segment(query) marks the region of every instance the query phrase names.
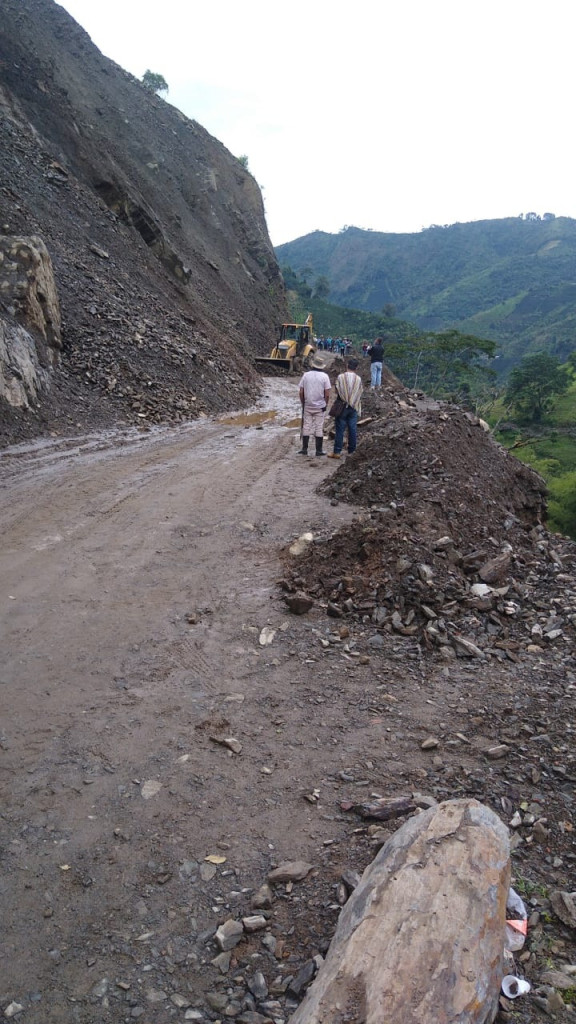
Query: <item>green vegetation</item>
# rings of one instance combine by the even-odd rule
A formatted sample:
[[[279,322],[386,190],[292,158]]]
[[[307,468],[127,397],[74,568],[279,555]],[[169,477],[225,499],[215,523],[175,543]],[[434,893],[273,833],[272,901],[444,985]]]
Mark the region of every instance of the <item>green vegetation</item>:
[[[554,403],[537,419],[513,427],[505,422],[509,412],[502,398],[495,402],[487,416],[498,427],[499,421],[503,426],[497,433],[497,437],[514,455],[537,471],[546,481],[549,491],[548,509],[549,515],[548,525],[550,529],[576,539],[576,380],[570,376],[572,359],[569,364],[560,368],[568,378],[568,383],[563,393],[554,399]],[[528,357],[521,365],[525,367],[532,357]]]
[[[238,161],[242,166],[244,169],[248,170],[249,168],[249,164],[248,155],[244,154],[238,157]]]
[[[147,69],[142,78],[142,83],[147,90],[156,94],[167,93],[169,90],[168,84],[162,75],[151,71]]]
[[[437,332],[451,329],[496,341],[498,357],[495,366],[502,377],[526,355],[545,350],[563,362],[576,345],[576,220],[532,213],[518,217],[431,228],[416,234],[388,234],[347,227],[335,235],[317,231],[277,248],[278,259],[310,282],[322,276],[330,280],[330,301],[344,307],[376,314],[384,309],[392,309],[392,316],[415,324],[420,330]]]
[[[551,412],[558,396],[563,395],[568,389],[570,381],[570,372],[567,367],[561,366],[557,357],[545,352],[539,352],[525,357],[520,364],[511,371],[506,392],[506,400],[521,417],[529,422],[541,422],[546,413]]]
[[[376,336],[382,336],[385,343],[386,363],[407,387],[423,390],[433,396],[445,398],[462,403],[478,411],[481,404],[493,400],[493,380],[495,375],[490,365],[495,349],[495,342],[451,330],[438,333],[422,331],[412,324],[395,318],[392,304],[386,304],[382,312],[375,314],[337,306],[327,302],[323,296],[330,290],[329,280],[318,278],[312,286],[307,281],[314,274],[306,267],[300,276],[289,266],[282,269],[288,291],[290,314],[295,322],[303,322],[309,310],[313,313],[317,331],[326,337],[346,337],[351,339],[357,352],[364,341],[372,342]]]

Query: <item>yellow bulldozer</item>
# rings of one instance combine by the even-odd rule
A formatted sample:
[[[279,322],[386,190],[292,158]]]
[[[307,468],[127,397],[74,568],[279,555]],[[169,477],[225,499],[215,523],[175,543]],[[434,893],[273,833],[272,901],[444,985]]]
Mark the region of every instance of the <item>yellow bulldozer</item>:
[[[256,357],[255,364],[266,372],[266,368],[283,370],[287,372],[298,372],[307,366],[309,359],[315,351],[312,313],[309,313],[304,324],[290,323],[283,323],[280,329],[280,336],[269,357]]]

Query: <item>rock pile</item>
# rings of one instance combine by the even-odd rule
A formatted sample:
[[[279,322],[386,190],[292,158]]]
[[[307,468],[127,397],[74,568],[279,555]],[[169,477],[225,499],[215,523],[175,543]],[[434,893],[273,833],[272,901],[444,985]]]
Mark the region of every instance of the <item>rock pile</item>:
[[[417,638],[422,649],[442,657],[514,659],[521,648],[534,652],[573,639],[576,621],[575,544],[545,530],[545,485],[540,477],[501,448],[475,419],[457,408],[416,398],[397,385],[389,384],[382,397],[368,397],[375,419],[367,426],[359,448],[322,487],[333,500],[359,504],[363,510],[354,528],[317,539],[290,568],[284,583],[288,605],[304,605],[306,595],[325,605],[329,616],[358,621],[380,633]]]

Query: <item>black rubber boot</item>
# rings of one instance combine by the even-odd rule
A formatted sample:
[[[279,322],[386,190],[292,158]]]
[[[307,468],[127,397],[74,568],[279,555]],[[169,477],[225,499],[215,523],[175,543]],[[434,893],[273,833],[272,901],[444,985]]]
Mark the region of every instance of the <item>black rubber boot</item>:
[[[308,451],[309,437],[304,435],[302,438],[302,448],[298,452],[298,454],[307,455]]]
[[[323,437],[316,437],[315,439],[316,449],[316,453],[315,451],[316,456],[323,456],[327,454],[322,451],[323,441]]]

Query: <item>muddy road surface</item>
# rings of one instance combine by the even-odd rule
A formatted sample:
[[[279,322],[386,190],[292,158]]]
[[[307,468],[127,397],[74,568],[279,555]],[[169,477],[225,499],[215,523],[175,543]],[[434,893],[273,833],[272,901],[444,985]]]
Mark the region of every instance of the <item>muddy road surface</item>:
[[[1,453],[2,602],[1,731],[2,842],[0,995],[25,1007],[28,1021],[125,1019],[142,1000],[148,1019],[167,1020],[178,1011],[171,1001],[149,1004],[143,991],[163,988],[150,971],[141,974],[142,990],[126,1002],[139,985],[130,975],[138,963],[184,952],[184,993],[199,988],[190,973],[196,936],[226,917],[210,874],[224,872],[225,891],[262,884],[273,860],[309,855],[311,807],[301,803],[301,789],[318,781],[314,760],[323,756],[316,722],[301,723],[303,693],[314,693],[314,667],[307,642],[303,655],[295,631],[311,629],[289,614],[278,597],[279,548],[308,529],[316,533],[354,518],[351,507],[334,508],[313,493],[320,477],[335,468],[327,459],[299,459],[294,382],[273,381],[255,412],[146,434],[126,433],[27,445]],[[239,755],[216,741],[231,736],[243,745]],[[265,626],[277,631],[270,644],[259,643]],[[203,859],[211,854],[224,858],[216,868]],[[123,977],[131,989],[114,987]]]
[[[30,1024],[239,1020],[239,1024],[283,1023],[289,1017],[330,940],[340,910],[343,872],[362,871],[383,841],[382,832],[340,807],[378,796],[423,793],[423,801],[471,794],[508,813],[521,799],[548,801],[547,845],[519,846],[515,870],[555,887],[568,888],[571,861],[558,856],[552,838],[569,854],[568,791],[542,790],[546,772],[519,776],[514,762],[487,762],[481,750],[502,740],[501,701],[527,716],[526,702],[563,690],[565,670],[555,662],[528,676],[522,662],[474,664],[424,659],[415,638],[375,634],[371,623],[330,619],[320,601],[303,617],[288,612],[278,584],[286,572],[281,550],[307,530],[321,540],[343,526],[355,531],[360,509],[315,494],[316,485],[340,464],[299,455],[296,382],[270,379],[260,405],[247,413],[144,433],[120,432],[22,445],[0,452],[0,579],[2,663],[0,669],[0,1011]],[[273,866],[298,859],[313,865],[306,880],[279,886],[257,911],[255,897]],[[214,932],[224,921],[256,914],[266,919],[230,950],[219,948]],[[544,924],[541,956],[572,957],[567,937]],[[566,715],[562,706],[546,730],[560,752]]]

